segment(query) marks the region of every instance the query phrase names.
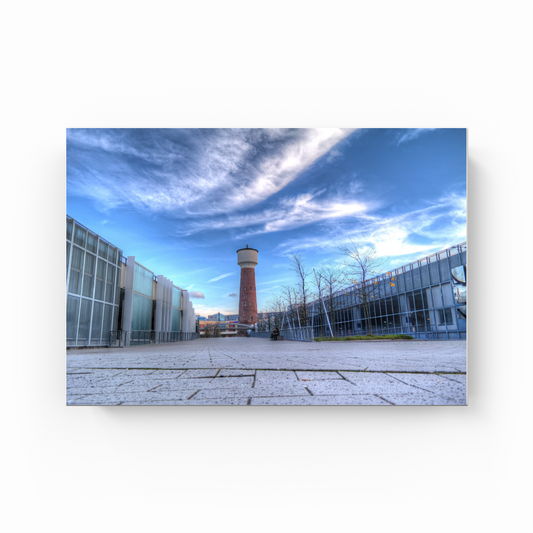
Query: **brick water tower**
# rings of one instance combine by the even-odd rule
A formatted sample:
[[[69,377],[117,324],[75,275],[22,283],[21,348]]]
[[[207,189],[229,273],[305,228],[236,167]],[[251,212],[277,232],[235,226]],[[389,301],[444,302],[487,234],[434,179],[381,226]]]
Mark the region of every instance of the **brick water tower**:
[[[246,248],[237,250],[238,258],[238,263],[241,268],[240,290],[239,297],[239,324],[243,324],[253,326],[257,321],[257,305],[256,294],[255,267],[258,263],[258,250],[251,248],[246,244]]]

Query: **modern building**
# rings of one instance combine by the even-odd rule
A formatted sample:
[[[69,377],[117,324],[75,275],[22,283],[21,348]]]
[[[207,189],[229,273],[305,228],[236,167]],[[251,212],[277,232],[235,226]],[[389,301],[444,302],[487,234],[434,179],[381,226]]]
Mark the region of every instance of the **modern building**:
[[[254,325],[257,323],[257,304],[256,293],[255,268],[258,263],[258,250],[251,248],[247,244],[245,248],[237,250],[238,258],[238,263],[241,268],[239,303],[239,324]]]
[[[307,328],[312,330],[308,336],[344,336],[365,335],[370,332],[374,335],[397,334],[408,334],[421,339],[465,339],[467,328],[467,274],[466,241],[415,261],[367,281],[367,291],[368,307],[363,304],[360,287],[353,285],[333,294],[332,303],[326,296],[309,304]],[[298,305],[284,313],[282,328],[295,330],[298,326]]]
[[[196,317],[187,292],[162,275],[157,276],[135,260],[135,256],[124,257],[121,250],[67,215],[67,347],[118,346],[188,340],[197,337]]]

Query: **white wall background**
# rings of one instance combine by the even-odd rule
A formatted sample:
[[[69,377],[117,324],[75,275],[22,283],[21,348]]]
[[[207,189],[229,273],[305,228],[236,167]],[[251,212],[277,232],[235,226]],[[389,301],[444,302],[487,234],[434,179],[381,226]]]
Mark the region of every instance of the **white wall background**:
[[[2,232],[1,507],[0,529],[4,532],[296,532],[529,532],[532,528],[532,450],[531,261],[533,39],[531,1],[405,1],[165,2],[1,1],[0,167]],[[65,127],[107,127],[264,126],[469,127],[469,406],[465,408],[245,408],[65,407],[64,292]]]

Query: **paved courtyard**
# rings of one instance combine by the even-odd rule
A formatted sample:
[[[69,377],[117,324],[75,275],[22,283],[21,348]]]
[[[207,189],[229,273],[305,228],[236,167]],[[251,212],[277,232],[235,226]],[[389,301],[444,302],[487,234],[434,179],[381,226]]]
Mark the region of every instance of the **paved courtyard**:
[[[215,338],[175,343],[132,347],[120,349],[68,350],[67,355],[67,405],[466,405],[466,341],[420,341],[334,342],[308,343],[252,338]]]

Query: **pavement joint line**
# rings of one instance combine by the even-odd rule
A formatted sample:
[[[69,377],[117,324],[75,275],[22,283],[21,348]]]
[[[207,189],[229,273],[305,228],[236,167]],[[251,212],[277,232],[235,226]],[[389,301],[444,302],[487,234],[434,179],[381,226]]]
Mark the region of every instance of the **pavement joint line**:
[[[434,391],[431,391],[423,388],[416,385],[413,385],[405,382],[396,377],[384,372],[384,374],[392,378],[397,380],[402,383],[408,386],[410,386],[429,393],[434,394]]]
[[[123,385],[125,385],[129,383],[131,383],[135,380],[131,380],[131,381],[126,382],[118,385],[117,387],[119,387]],[[114,375],[113,377],[115,377]]]
[[[190,400],[199,392],[200,392],[201,389],[199,389],[186,399],[189,400]]]
[[[247,401],[247,405],[246,403],[247,406],[251,405],[252,398],[250,396]]]
[[[308,395],[314,396],[312,392],[309,390],[307,386],[304,386],[305,390],[310,394]]]
[[[254,372],[253,380],[253,384],[252,382],[251,388],[255,388],[256,377],[257,371],[256,369]]]
[[[148,390],[147,392],[151,392],[158,388],[162,386],[164,384],[161,384],[157,385],[157,386],[153,388]]]
[[[375,396],[381,399],[391,405],[397,405],[383,397],[376,394],[375,395]]]
[[[466,375],[466,372],[458,371],[454,372],[440,371],[418,371],[392,370],[367,370],[345,369],[321,369],[311,370],[308,368],[284,369],[260,368],[239,368],[239,370],[246,371],[269,371],[273,372],[282,371],[309,372],[340,372],[363,373],[384,373],[407,374],[436,375]],[[213,368],[208,367],[176,368],[178,367],[164,368],[148,368],[138,367],[130,368],[106,367],[83,367],[92,370],[166,370],[170,371],[195,370],[213,370]],[[226,367],[221,367],[220,370],[221,370]],[[202,378],[194,378],[198,380]]]

